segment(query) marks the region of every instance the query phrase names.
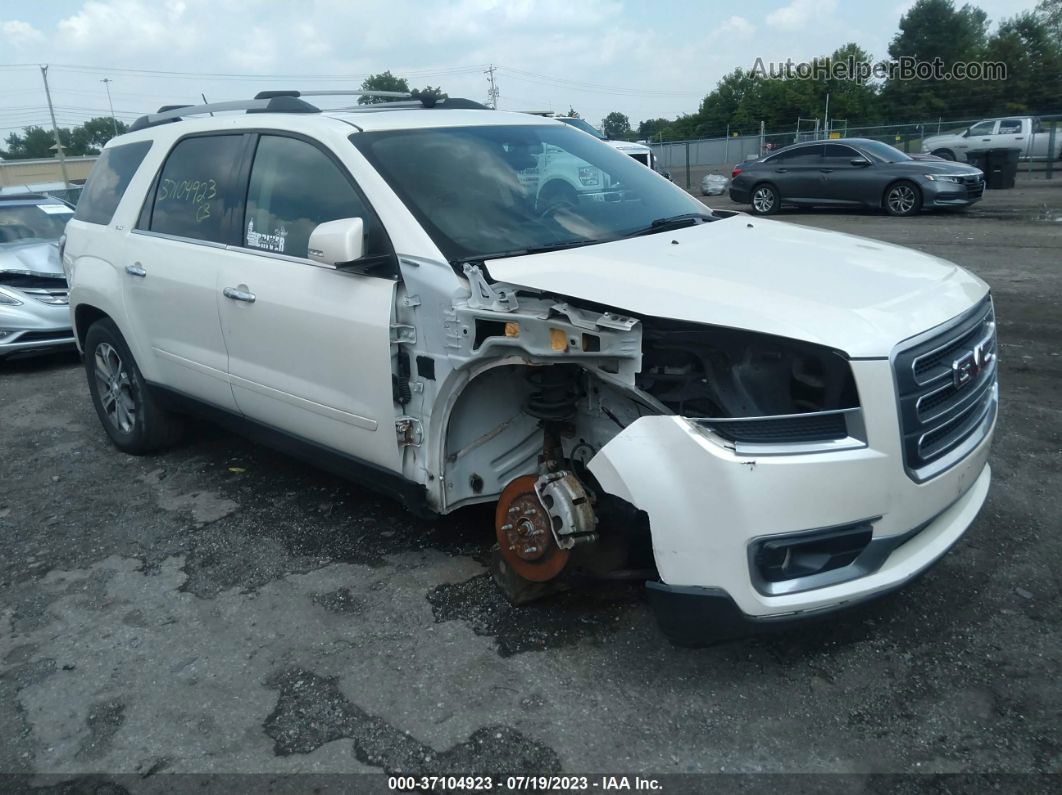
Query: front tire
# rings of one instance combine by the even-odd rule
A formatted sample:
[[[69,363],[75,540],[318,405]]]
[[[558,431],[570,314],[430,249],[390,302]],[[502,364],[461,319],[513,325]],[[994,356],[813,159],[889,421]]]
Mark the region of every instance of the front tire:
[[[956,157],[954,153],[950,150],[946,149],[939,149],[930,153],[933,155],[949,161],[955,161]]]
[[[766,183],[761,183],[753,188],[750,199],[752,212],[757,215],[771,215],[777,213],[780,208],[781,202],[781,197],[777,190],[773,185]]]
[[[889,215],[900,217],[909,217],[918,213],[922,205],[922,198],[921,191],[914,183],[904,180],[892,184],[886,189],[883,201],[884,208]]]
[[[111,319],[100,319],[89,328],[84,344],[86,376],[93,404],[104,428],[116,448],[129,454],[140,455],[154,451],[172,444],[180,437],[181,425],[177,417],[161,407],[151,395],[128,346]]]

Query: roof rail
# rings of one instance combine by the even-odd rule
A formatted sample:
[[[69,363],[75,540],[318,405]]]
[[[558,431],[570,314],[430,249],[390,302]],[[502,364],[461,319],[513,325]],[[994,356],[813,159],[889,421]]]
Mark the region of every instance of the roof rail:
[[[159,108],[158,112],[140,117],[128,128],[132,132],[166,123],[179,121],[186,116],[228,111],[245,111],[249,113],[279,112],[284,113],[318,113],[322,110],[300,98],[304,97],[327,96],[367,96],[393,98],[397,101],[362,106],[343,110],[367,112],[404,108],[428,108],[444,106],[448,109],[488,109],[483,104],[462,98],[442,98],[431,92],[405,92],[350,90],[326,90],[316,91],[275,90],[259,92],[254,99],[209,103],[198,105],[166,105]]]

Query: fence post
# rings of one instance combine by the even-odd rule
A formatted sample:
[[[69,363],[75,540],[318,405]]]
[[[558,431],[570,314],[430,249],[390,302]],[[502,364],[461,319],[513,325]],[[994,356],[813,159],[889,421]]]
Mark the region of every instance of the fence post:
[[[730,134],[730,126],[731,125],[727,124],[726,129],[726,138],[724,144],[724,156],[723,161],[725,164],[729,164],[728,151],[729,142]]]
[[[764,154],[765,136],[765,123],[762,119],[760,124],[759,141],[759,157],[762,157]]]
[[[687,139],[685,143],[685,155],[686,177],[686,189],[690,190],[692,186],[690,168],[690,143]]]
[[[1045,179],[1053,179],[1054,160],[1055,156],[1056,135],[1058,127],[1058,120],[1052,121],[1048,142],[1048,146],[1045,175]]]

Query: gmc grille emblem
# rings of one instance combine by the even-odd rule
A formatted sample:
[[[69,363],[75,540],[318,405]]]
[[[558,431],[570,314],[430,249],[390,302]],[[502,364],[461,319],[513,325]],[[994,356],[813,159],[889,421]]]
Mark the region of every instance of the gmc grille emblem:
[[[958,389],[975,380],[983,368],[990,364],[994,357],[991,347],[991,336],[982,341],[970,351],[952,362],[953,383],[955,388]]]

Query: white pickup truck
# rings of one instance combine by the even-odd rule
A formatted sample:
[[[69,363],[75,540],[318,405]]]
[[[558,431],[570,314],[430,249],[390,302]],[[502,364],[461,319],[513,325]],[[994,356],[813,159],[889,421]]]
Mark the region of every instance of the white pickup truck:
[[[1042,124],[1038,117],[1007,117],[979,121],[961,133],[944,134],[925,138],[921,151],[950,160],[963,160],[966,154],[994,149],[1017,149],[1022,158],[1038,160],[1051,159],[1058,159],[1062,153],[1062,129],[1057,129],[1052,143],[1050,126]]]

